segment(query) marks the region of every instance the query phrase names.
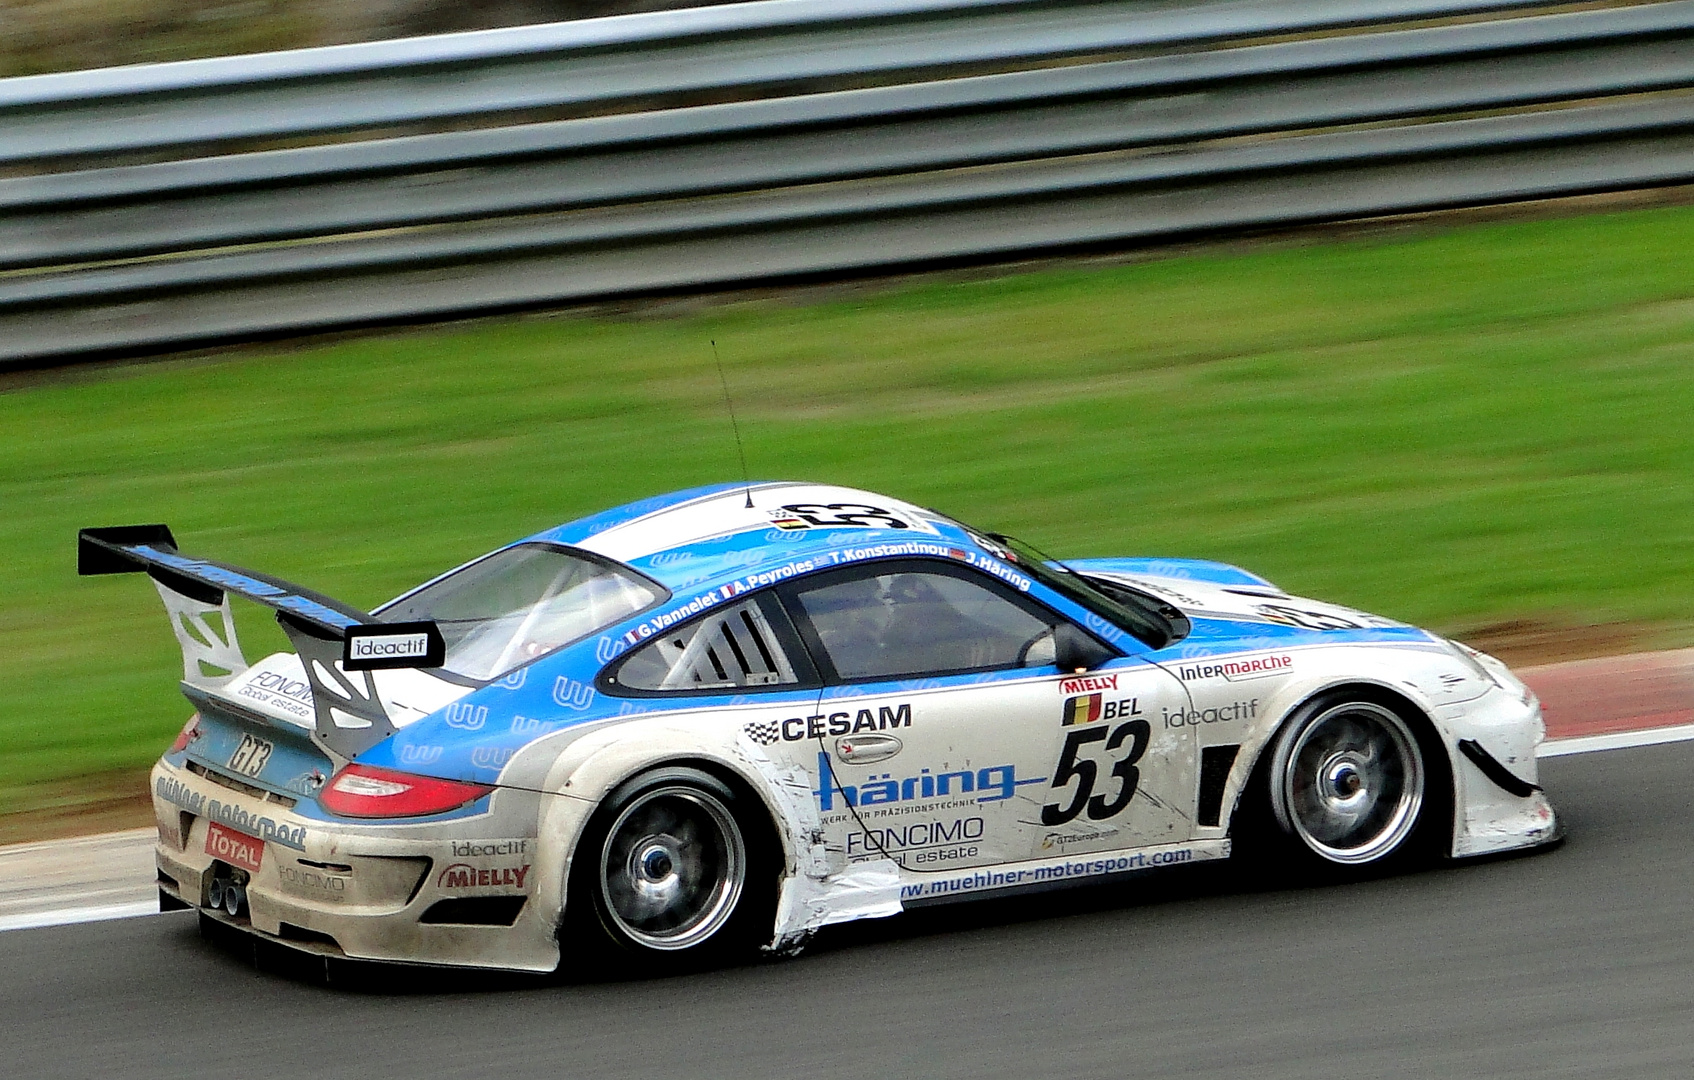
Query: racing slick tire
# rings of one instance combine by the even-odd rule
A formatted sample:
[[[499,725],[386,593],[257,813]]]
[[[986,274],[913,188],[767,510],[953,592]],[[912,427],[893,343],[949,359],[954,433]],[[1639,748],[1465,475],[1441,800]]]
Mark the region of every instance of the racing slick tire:
[[[664,766],[625,781],[608,796],[582,836],[573,865],[567,922],[602,946],[589,952],[619,968],[633,957],[642,960],[637,976],[728,961],[750,953],[772,934],[776,893],[775,861],[762,810],[754,798],[704,770]]]
[[[1262,757],[1244,807],[1250,816],[1242,833],[1249,858],[1272,870],[1296,870],[1339,879],[1399,868],[1433,854],[1448,823],[1451,785],[1446,760],[1421,714],[1396,696],[1364,686],[1325,692],[1303,704],[1289,716]]]

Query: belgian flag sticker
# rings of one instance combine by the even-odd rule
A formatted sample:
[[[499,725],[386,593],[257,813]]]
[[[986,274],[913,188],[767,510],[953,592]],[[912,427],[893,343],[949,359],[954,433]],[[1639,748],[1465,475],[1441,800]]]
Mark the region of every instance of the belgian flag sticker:
[[[1102,711],[1102,694],[1096,694],[1071,697],[1065,702],[1062,726],[1069,726],[1089,723],[1099,719]]]

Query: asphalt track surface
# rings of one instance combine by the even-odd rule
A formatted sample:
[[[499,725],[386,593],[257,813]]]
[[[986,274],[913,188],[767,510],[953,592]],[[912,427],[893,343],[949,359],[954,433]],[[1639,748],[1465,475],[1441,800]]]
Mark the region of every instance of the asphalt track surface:
[[[1339,886],[1279,889],[1230,869],[1197,868],[1128,886],[1100,887],[925,911],[835,932],[799,959],[659,980],[540,981],[357,967],[322,980],[322,970],[200,940],[192,913],[0,934],[0,1074],[23,1077],[646,1077],[925,1077],[1447,1077],[1688,1077],[1694,1068],[1694,744],[1681,743],[1544,760],[1543,781],[1570,829],[1566,845],[1547,852]]]

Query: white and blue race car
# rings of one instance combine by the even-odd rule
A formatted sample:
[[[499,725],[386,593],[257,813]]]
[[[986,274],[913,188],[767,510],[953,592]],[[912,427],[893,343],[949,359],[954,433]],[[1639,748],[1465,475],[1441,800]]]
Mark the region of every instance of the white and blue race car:
[[[368,614],[274,577],[181,553],[164,525],[90,529],[79,535],[80,573],[148,572],[184,651],[183,690],[197,711],[152,773],[161,902],[307,952],[376,960],[550,971],[608,951],[654,967],[754,950],[793,952],[821,927],[943,903],[1225,858],[1247,841],[1284,865],[1350,873],[1435,856],[1458,858],[1549,844],[1560,831],[1534,771],[1543,728],[1535,696],[1498,661],[1407,624],[1285,594],[1260,577],[1217,562],[1139,557],[1056,561],[927,509],[868,492],[791,482],[701,488],[630,504],[538,534],[480,557]],[[230,595],[272,607],[295,649],[248,663],[236,641]]]

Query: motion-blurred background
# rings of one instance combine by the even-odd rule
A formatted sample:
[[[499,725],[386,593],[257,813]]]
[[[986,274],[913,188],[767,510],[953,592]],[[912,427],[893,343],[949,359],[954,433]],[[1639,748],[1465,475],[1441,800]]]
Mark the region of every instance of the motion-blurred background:
[[[0,77],[379,40],[418,35],[522,25],[709,4],[660,0],[496,0],[458,4],[444,0],[87,0],[0,0]]]

